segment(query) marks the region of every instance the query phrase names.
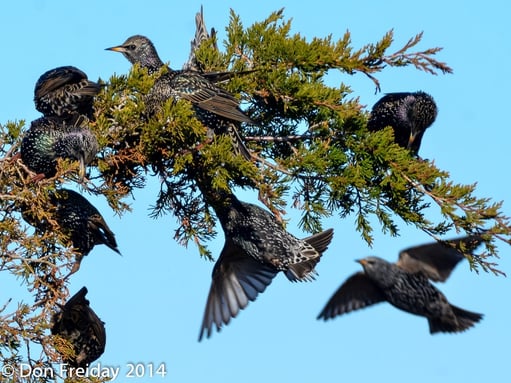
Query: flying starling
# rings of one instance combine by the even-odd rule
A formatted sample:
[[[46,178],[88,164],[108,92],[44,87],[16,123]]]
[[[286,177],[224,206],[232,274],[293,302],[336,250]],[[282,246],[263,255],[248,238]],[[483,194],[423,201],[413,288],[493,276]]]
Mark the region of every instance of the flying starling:
[[[390,93],[381,98],[373,107],[367,126],[369,131],[375,131],[383,129],[388,126],[392,127],[394,131],[394,136],[396,143],[402,147],[410,150],[413,155],[417,156],[425,130],[432,125],[436,118],[437,114],[437,107],[432,97],[424,92],[421,91],[413,93],[408,92],[396,93]]]
[[[53,324],[51,331],[53,335],[58,335],[70,342],[74,351],[74,356],[63,359],[72,367],[80,367],[84,368],[97,359],[103,354],[106,343],[106,334],[104,324],[96,314],[89,306],[89,302],[85,297],[88,291],[86,287],[83,287],[61,307],[61,310],[53,315]]]
[[[212,280],[200,333],[199,342],[203,336],[210,337],[214,324],[218,331],[247,306],[249,301],[254,301],[259,293],[262,293],[279,271],[283,272],[290,281],[304,281],[313,280],[316,273],[315,266],[332,239],[333,230],[329,229],[304,239],[299,239],[287,232],[271,213],[255,205],[240,201],[232,193],[213,206],[225,235],[225,244],[213,269]]]
[[[167,72],[156,79],[153,87],[147,95],[145,101],[147,111],[149,115],[156,113],[168,99],[185,99],[192,103],[198,120],[215,134],[229,134],[232,140],[235,153],[243,155],[248,161],[253,157],[245,146],[237,130],[236,125],[242,122],[254,124],[252,120],[241,111],[238,100],[230,93],[216,85],[201,73],[191,70],[173,70],[168,68]],[[147,69],[149,74],[155,73],[164,65],[159,57],[153,44],[147,37],[136,35],[128,38],[122,45],[106,49],[120,52],[133,64],[137,63],[142,67]]]
[[[99,84],[88,80],[87,75],[76,67],[70,66],[64,66],[49,70],[40,77],[36,84],[34,92],[34,100],[36,109],[47,117],[60,117],[66,119],[80,116],[84,116],[89,119],[93,119],[93,104],[94,98],[99,92],[101,88]]]
[[[483,315],[465,310],[450,304],[442,292],[437,289],[430,281],[445,281],[459,261],[464,258],[461,251],[442,243],[435,242],[400,251],[398,263],[391,263],[378,257],[369,257],[357,260],[362,266],[365,272],[359,272],[349,277],[332,296],[317,318],[326,320],[374,304],[386,301],[398,308],[409,313],[428,318],[430,333],[445,332],[453,333],[465,331],[481,320]],[[468,236],[449,241],[456,247],[464,246],[465,251],[473,251],[483,240],[478,236]]]
[[[32,122],[21,143],[21,159],[28,168],[38,174],[35,179],[41,179],[45,177],[53,177],[56,173],[57,158],[64,158],[78,160],[80,164],[79,174],[82,179],[85,175],[86,167],[95,157],[99,149],[97,139],[93,132],[89,130],[86,124],[87,120],[82,119],[72,124],[58,117],[42,117]]]
[[[69,238],[77,254],[77,259],[71,271],[68,276],[76,272],[79,269],[82,258],[91,252],[95,245],[104,244],[114,251],[120,254],[114,234],[110,229],[99,211],[84,197],[80,194],[72,190],[66,189],[59,189],[52,194],[50,199],[55,209],[55,219],[61,229]],[[22,214],[24,219],[30,224],[44,232],[50,228],[46,222],[38,222],[26,209]]]

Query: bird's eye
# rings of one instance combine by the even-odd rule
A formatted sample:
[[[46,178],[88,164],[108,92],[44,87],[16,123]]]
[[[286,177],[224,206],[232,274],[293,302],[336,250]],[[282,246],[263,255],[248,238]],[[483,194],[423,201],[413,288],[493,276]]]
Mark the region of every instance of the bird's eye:
[[[135,50],[136,46],[137,45],[131,44],[126,47],[130,50]]]

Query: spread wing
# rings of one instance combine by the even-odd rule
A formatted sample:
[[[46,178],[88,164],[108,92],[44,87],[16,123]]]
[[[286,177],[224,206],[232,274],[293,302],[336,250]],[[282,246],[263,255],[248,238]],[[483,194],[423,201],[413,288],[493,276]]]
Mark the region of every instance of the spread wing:
[[[445,281],[450,275],[455,266],[464,258],[463,254],[460,250],[462,246],[466,252],[471,252],[482,243],[482,238],[478,235],[471,235],[450,240],[446,243],[440,242],[435,242],[409,248],[401,251],[399,255],[397,266],[411,273],[424,272],[432,281]]]
[[[328,320],[340,315],[356,310],[384,301],[385,299],[380,289],[362,272],[358,272],[347,279],[331,297],[317,318],[318,319]]]
[[[276,268],[258,261],[248,255],[231,241],[227,241],[213,271],[212,282],[208,296],[199,338],[199,342],[204,335],[210,338],[214,324],[218,332],[223,324],[227,325],[238,313],[248,305],[249,301],[254,301],[260,292],[261,294],[271,282],[278,272]]]

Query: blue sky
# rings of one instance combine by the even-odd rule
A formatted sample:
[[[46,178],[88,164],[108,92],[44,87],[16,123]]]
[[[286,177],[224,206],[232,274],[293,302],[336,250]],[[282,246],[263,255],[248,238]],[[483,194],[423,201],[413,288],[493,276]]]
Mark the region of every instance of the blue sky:
[[[86,284],[91,305],[107,326],[107,347],[99,361],[106,366],[120,366],[124,376],[128,363],[166,363],[168,375],[165,379],[159,377],[134,379],[140,382],[299,382],[452,382],[503,381],[509,374],[510,315],[509,304],[509,279],[471,272],[467,263],[460,264],[447,282],[439,286],[453,304],[486,315],[482,322],[463,334],[429,336],[427,321],[382,304],[322,323],[314,319],[342,280],[361,268],[353,259],[375,254],[394,261],[400,249],[430,241],[428,235],[401,223],[401,237],[391,238],[375,230],[375,245],[369,249],[354,229],[354,217],[329,219],[324,226],[336,228],[333,242],[317,267],[319,278],[313,283],[291,284],[281,275],[228,326],[208,340],[197,342],[213,264],[199,257],[196,247],[182,248],[171,239],[176,223],[171,215],[155,221],[147,217],[148,208],[154,201],[158,187],[157,180],[151,180],[146,189],[135,192],[134,211],[118,218],[102,199],[88,197],[100,210],[117,236],[122,258],[103,246],[96,247],[69,282],[72,294]],[[207,26],[216,28],[223,39],[231,6],[248,26],[284,6],[286,18],[293,18],[293,30],[309,38],[330,35],[338,39],[349,28],[355,48],[377,40],[393,27],[397,49],[418,32],[424,31],[424,40],[417,48],[444,47],[437,57],[455,69],[452,75],[432,76],[411,68],[389,69],[379,75],[383,92],[424,90],[434,96],[439,108],[438,118],[422,139],[421,156],[434,160],[439,168],[449,171],[454,181],[462,183],[478,182],[477,195],[498,201],[508,199],[509,125],[508,119],[510,81],[506,72],[510,54],[509,10],[500,2],[430,1],[424,4],[407,1],[317,1],[309,3],[286,1],[203,1]],[[18,119],[32,120],[39,116],[33,105],[33,88],[39,76],[50,68],[71,64],[85,71],[91,79],[108,79],[112,73],[127,73],[131,65],[119,54],[103,50],[137,33],[152,38],[162,59],[178,69],[187,58],[194,29],[194,17],[202,1],[102,1],[94,0],[67,2],[33,0],[4,3],[0,31],[3,41],[0,77],[0,123]],[[352,86],[353,94],[370,108],[381,95],[375,95],[373,83],[363,75],[334,75],[332,85],[342,81]],[[18,282],[0,273],[0,302],[25,295]],[[501,244],[500,269],[511,274],[510,248]],[[289,230],[297,236],[306,236],[296,226],[298,215],[290,209]],[[214,254],[219,254],[224,241],[221,234],[209,245]],[[504,211],[511,216],[510,203],[504,203]],[[244,200],[253,200],[253,196],[243,195]]]

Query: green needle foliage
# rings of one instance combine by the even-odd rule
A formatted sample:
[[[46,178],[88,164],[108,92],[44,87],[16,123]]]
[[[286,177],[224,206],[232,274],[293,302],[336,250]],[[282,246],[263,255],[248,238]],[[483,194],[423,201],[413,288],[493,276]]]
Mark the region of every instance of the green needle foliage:
[[[241,74],[220,84],[242,100],[243,107],[256,124],[240,126],[239,131],[254,155],[252,163],[234,155],[228,136],[208,137],[206,128],[195,118],[190,103],[168,101],[157,115],[150,118],[145,113],[144,99],[156,77],[135,66],[128,75],[112,75],[95,102],[96,120],[89,125],[97,135],[102,150],[93,164],[90,178],[83,183],[76,175],[77,163],[60,160],[56,177],[33,184],[32,173],[16,158],[25,125],[22,121],[0,125],[0,200],[1,208],[0,271],[14,274],[35,297],[35,304],[0,302],[0,361],[17,364],[29,354],[31,363],[45,365],[60,359],[54,348],[63,349],[62,338],[48,336],[51,316],[58,304],[63,304],[66,296],[64,275],[70,270],[75,256],[67,238],[53,218],[48,194],[65,183],[81,181],[84,191],[104,196],[114,211],[121,215],[129,210],[133,189],[144,188],[147,178],[157,176],[161,182],[161,189],[150,214],[155,218],[168,213],[176,217],[175,239],[181,244],[196,243],[201,255],[211,257],[206,242],[216,235],[214,211],[200,190],[254,189],[268,208],[281,219],[288,203],[301,211],[300,227],[309,232],[320,231],[324,217],[356,217],[356,227],[364,241],[372,245],[375,217],[382,231],[392,235],[399,235],[399,224],[412,225],[438,239],[452,229],[469,235],[484,231],[485,249],[479,254],[468,256],[471,267],[503,275],[494,261],[497,256],[496,239],[509,243],[511,231],[509,220],[501,211],[501,203],[475,196],[476,184],[460,185],[451,180],[448,172],[437,168],[433,162],[415,158],[394,142],[392,128],[370,133],[366,129],[368,114],[345,82],[334,87],[326,84],[327,74],[339,70],[347,80],[351,74],[363,73],[379,88],[378,74],[387,68],[411,66],[431,74],[450,73],[452,69],[434,58],[441,48],[416,50],[422,36],[421,32],[395,51],[392,30],[375,43],[353,48],[349,31],[336,42],[331,37],[307,39],[299,34],[290,34],[291,22],[284,19],[282,11],[272,13],[266,20],[245,28],[238,15],[232,12],[222,51],[216,50],[213,38],[200,46],[195,54],[205,71],[233,71]],[[54,229],[41,232],[26,224],[24,218],[35,217],[48,223]],[[30,349],[35,344],[40,345],[36,356]],[[439,213],[442,218],[439,222],[431,219]]]

